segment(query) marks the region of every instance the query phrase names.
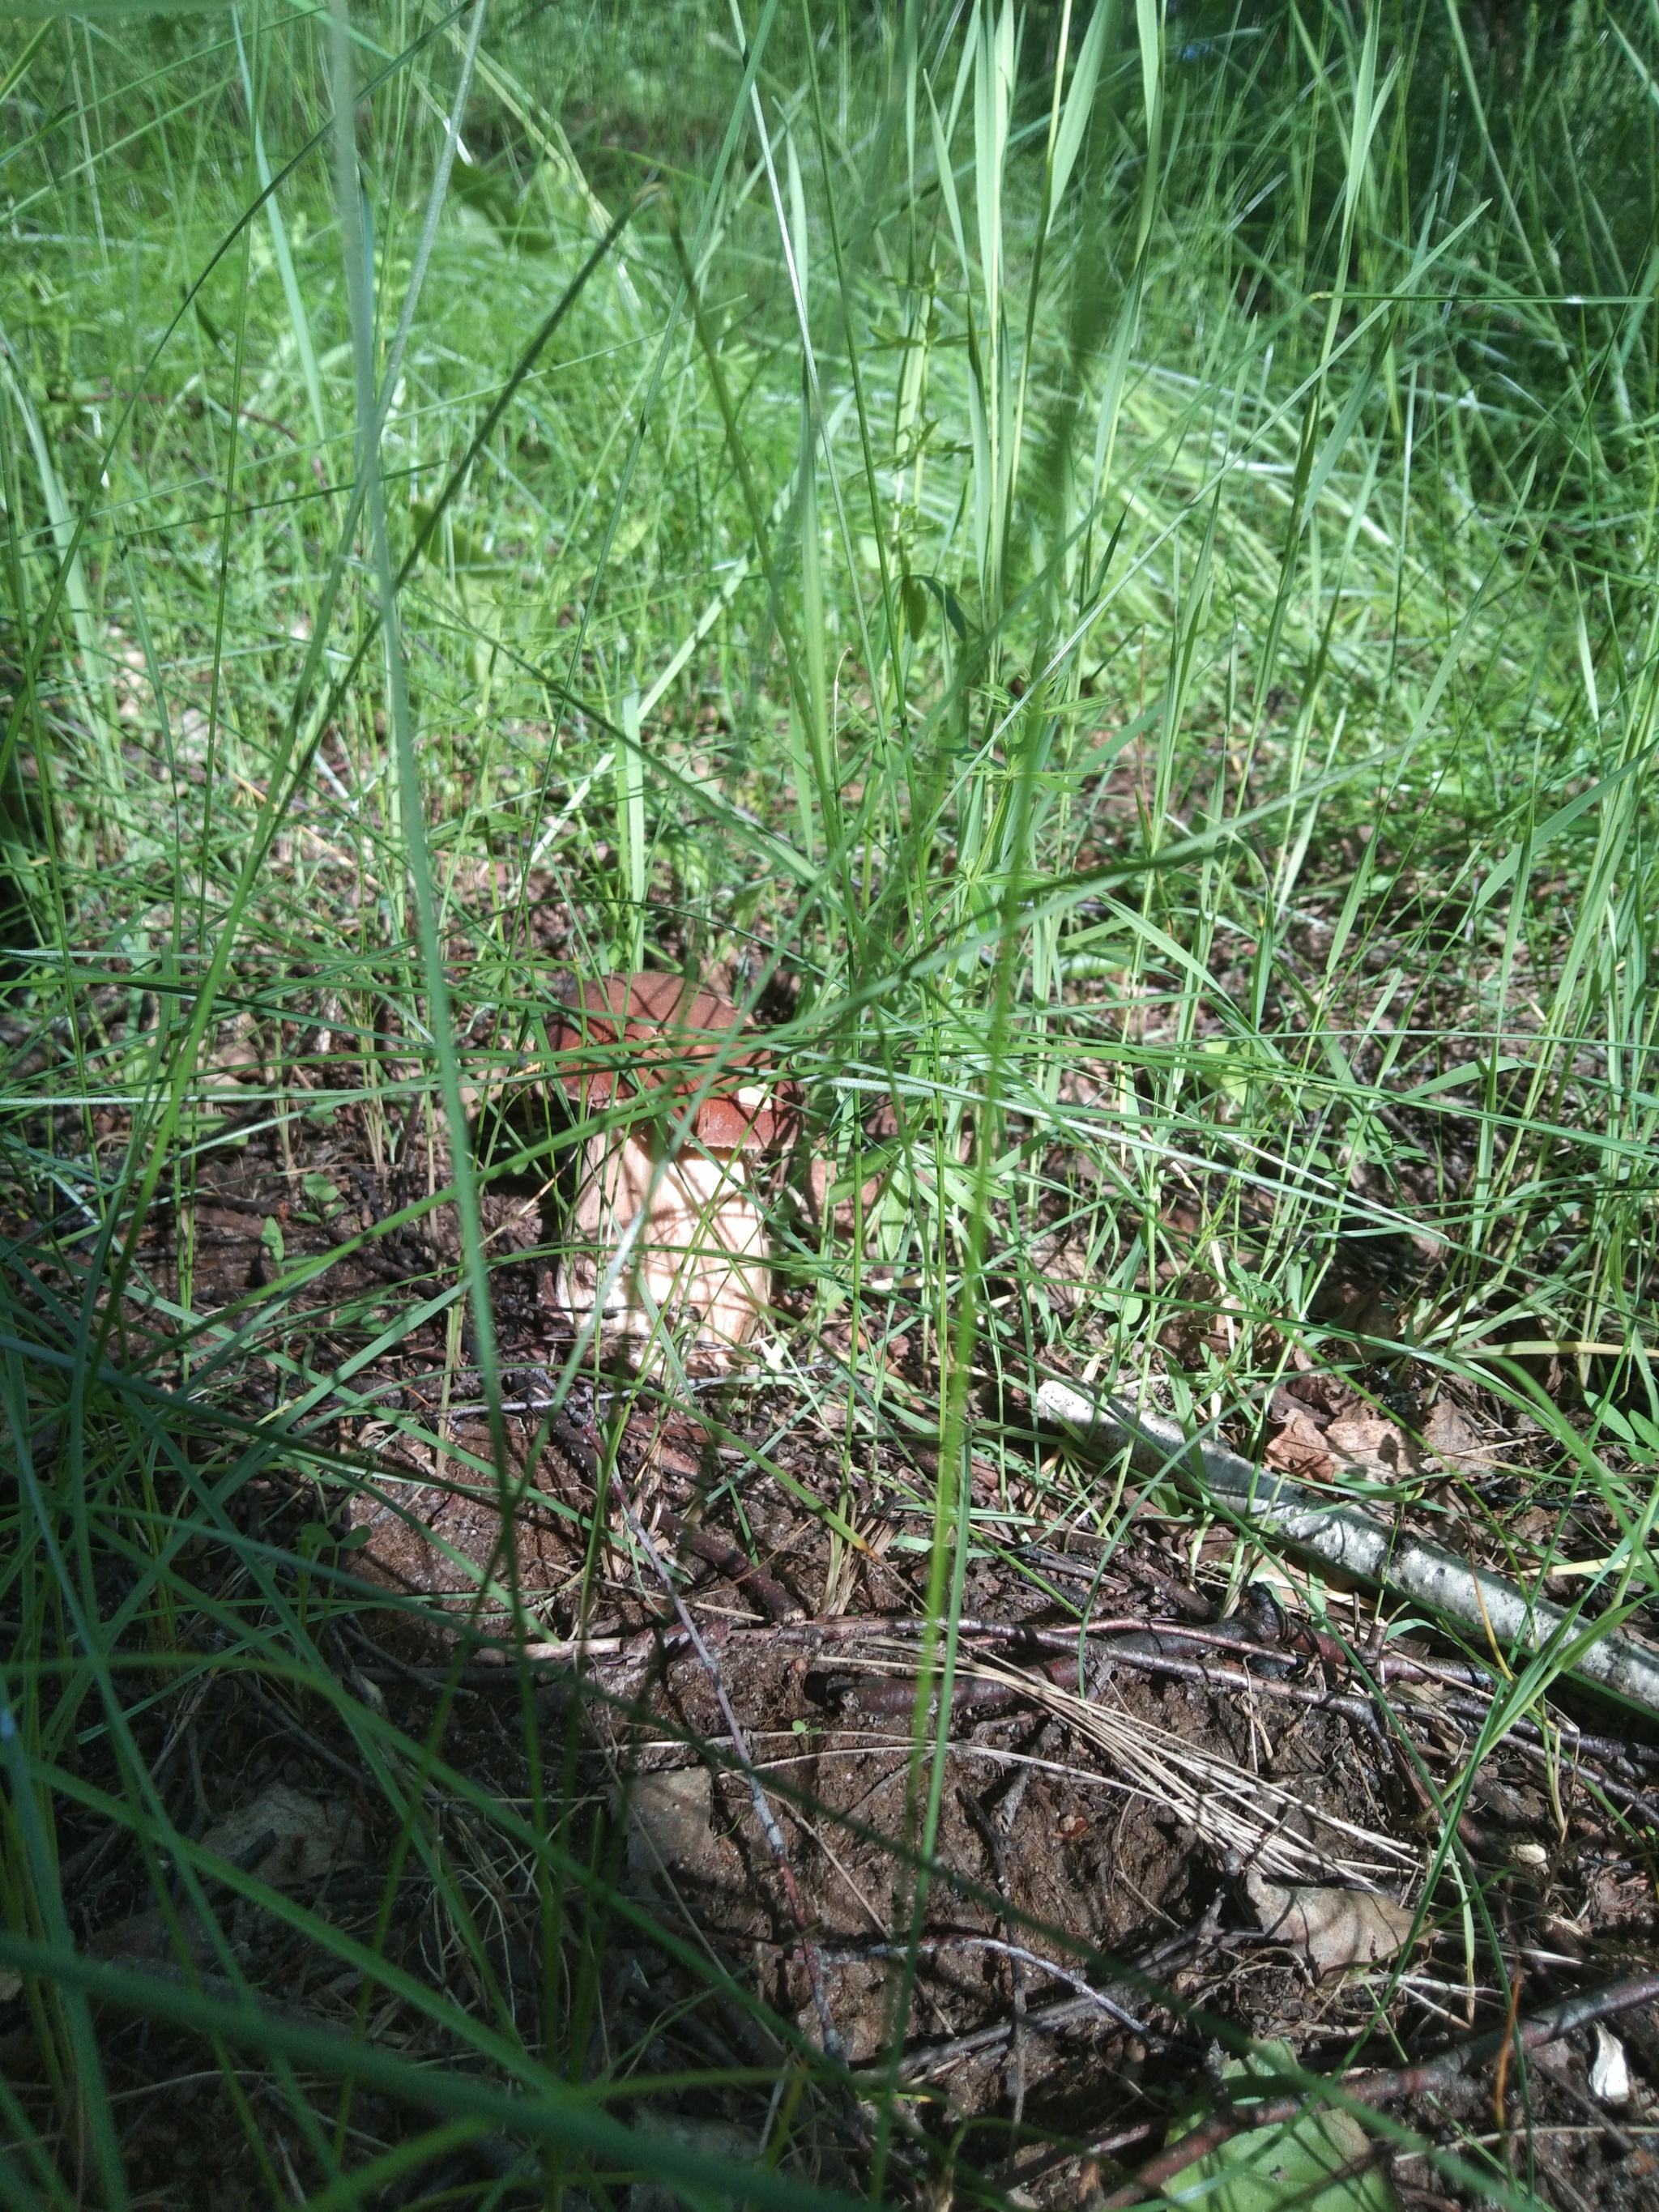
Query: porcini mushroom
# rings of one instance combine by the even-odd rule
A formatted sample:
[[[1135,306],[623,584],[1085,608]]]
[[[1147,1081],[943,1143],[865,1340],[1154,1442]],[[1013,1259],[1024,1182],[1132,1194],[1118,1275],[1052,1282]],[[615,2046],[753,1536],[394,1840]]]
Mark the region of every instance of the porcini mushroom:
[[[690,1322],[698,1350],[719,1364],[754,1335],[770,1299],[769,1250],[763,1218],[747,1187],[750,1165],[793,1125],[793,1089],[775,1080],[763,1048],[742,1041],[741,1011],[721,993],[668,974],[634,973],[574,985],[548,1030],[557,1080],[586,1117],[635,1100],[633,1114],[588,1135],[554,1294],[578,1324],[590,1321],[602,1296],[601,1326],[630,1336],[648,1336],[667,1322]],[[690,1129],[681,1129],[695,1098]]]

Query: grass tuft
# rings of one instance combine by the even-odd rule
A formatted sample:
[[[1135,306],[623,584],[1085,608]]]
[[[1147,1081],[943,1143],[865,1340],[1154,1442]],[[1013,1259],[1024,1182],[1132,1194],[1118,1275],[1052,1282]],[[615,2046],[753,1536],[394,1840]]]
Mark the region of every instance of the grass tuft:
[[[0,1994],[8,2202],[183,2203],[131,2100],[168,2067],[210,2071],[233,2202],[655,2204],[655,2187],[793,2204],[1009,2191],[1036,2139],[1087,2148],[1074,2113],[915,2090],[941,1902],[1042,1926],[1100,1978],[1110,1949],[976,1886],[953,1841],[966,1634],[993,1603],[1079,1626],[1147,1528],[1225,1620],[1264,1576],[1328,1632],[1358,1613],[1199,1488],[1129,1484],[1036,1423],[1045,1377],[1122,1394],[1450,1542],[1613,1632],[1656,1601],[1655,1065],[1657,18],[1605,6],[1041,4],[356,9],[96,10],[12,27],[0,52],[9,251],[0,280],[1,1390],[5,1421]],[[572,1687],[571,1654],[662,1626],[657,1508],[778,1574],[773,1523],[808,1612],[913,1616],[915,1645],[886,1729],[902,1802],[884,1827],[789,1771],[798,1717],[757,1751],[800,1856],[880,1845],[884,1964],[848,2069],[769,1936],[718,1934],[639,1878],[629,1778],[696,1747],[720,1792],[748,1757],[693,1697],[671,1721],[643,1676]],[[544,1292],[583,1138],[542,1081],[556,978],[645,965],[714,978],[765,1023],[804,1089],[808,1148],[764,1182],[779,1297],[763,1356],[714,1388],[683,1335],[632,1374],[562,1327]],[[1474,1650],[1507,1678],[1453,1773],[1419,1771],[1420,1895],[1468,1989],[1510,1986],[1492,1885],[1458,1839],[1480,1764],[1522,1727],[1559,1746],[1557,1669]],[[312,1894],[220,1848],[228,1814],[278,1786],[349,1803],[362,1850]],[[1287,1458],[1289,1383],[1329,1376],[1397,1457]],[[1522,2186],[1473,2123],[1456,2154],[1496,2202]],[[1205,2079],[1188,2000],[1159,2015]]]

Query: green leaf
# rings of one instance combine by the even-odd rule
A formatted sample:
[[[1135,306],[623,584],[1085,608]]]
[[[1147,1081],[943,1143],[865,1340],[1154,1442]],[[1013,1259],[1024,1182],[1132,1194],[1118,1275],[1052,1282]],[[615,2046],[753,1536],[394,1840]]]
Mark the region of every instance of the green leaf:
[[[1165,2194],[1174,2203],[1202,2203],[1207,2212],[1398,2212],[1398,2200],[1382,2172],[1369,2163],[1375,2147],[1358,2122],[1345,2109],[1308,2110],[1293,2121],[1237,2136],[1165,2183]],[[1227,2078],[1279,2079],[1275,2059],[1288,2068],[1296,2063],[1289,2045],[1276,2041],[1243,2061],[1231,2061],[1223,2070]],[[1203,2110],[1194,2116],[1193,2126],[1209,2116]]]
[[[490,574],[507,573],[511,565],[495,559],[479,534],[470,528],[451,511],[449,518],[449,543],[453,551],[454,569],[459,573]],[[422,561],[441,564],[443,557],[441,541],[432,532],[440,512],[433,503],[418,500],[412,501],[410,509],[417,543],[422,544]]]
[[[968,616],[957,594],[938,576],[931,574],[918,574],[907,578],[905,585],[907,616],[911,614],[910,593],[914,588],[919,594],[930,595],[935,599],[958,638],[966,641],[969,629]],[[913,633],[920,635],[919,626],[912,618]],[[925,597],[922,602],[925,615]]]
[[[928,596],[926,586],[919,577],[907,574],[903,578],[902,589],[907,626],[913,640],[920,640],[925,632]]]
[[[261,1229],[259,1241],[261,1249],[267,1260],[272,1266],[280,1267],[283,1261],[285,1248],[282,1226],[276,1216],[265,1217]]]
[[[1643,1462],[1659,1462],[1659,1425],[1640,1412],[1633,1411],[1627,1416],[1611,1406],[1602,1409],[1601,1418],[1605,1425],[1626,1447],[1632,1457]]]
[[[320,1171],[307,1172],[302,1178],[302,1188],[308,1201],[324,1219],[327,1220],[343,1202],[340,1191],[331,1177]]]
[[[1103,51],[1112,14],[1111,0],[1099,0],[1079,50],[1054,146],[1050,185],[1049,210],[1050,224],[1062,199],[1080,147],[1093,105]]]
[[[1650,764],[1656,748],[1650,744],[1614,770],[1565,803],[1501,860],[1481,884],[1474,902],[1474,911],[1479,913],[1499,890],[1514,879],[1523,853],[1531,860],[1584,814],[1607,799],[1619,786]]]

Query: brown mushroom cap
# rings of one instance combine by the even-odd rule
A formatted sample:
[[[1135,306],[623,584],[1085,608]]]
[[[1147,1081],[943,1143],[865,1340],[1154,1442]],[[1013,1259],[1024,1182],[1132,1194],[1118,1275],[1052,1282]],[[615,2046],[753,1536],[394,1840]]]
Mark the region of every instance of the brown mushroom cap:
[[[547,1028],[558,1081],[584,1110],[607,1105],[616,1097],[662,1090],[671,1097],[691,1095],[710,1083],[696,1116],[696,1136],[710,1151],[759,1150],[777,1144],[795,1124],[798,1094],[793,1085],[778,1082],[764,1047],[736,1045],[733,1035],[744,1027],[740,1010],[724,994],[666,973],[640,972],[570,982],[561,993],[561,1010]],[[718,1057],[720,1064],[710,1082],[708,1063]]]

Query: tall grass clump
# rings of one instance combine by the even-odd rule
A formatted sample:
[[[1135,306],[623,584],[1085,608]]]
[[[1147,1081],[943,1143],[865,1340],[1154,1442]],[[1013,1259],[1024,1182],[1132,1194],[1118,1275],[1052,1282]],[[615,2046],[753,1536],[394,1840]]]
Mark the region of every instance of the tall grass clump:
[[[1021,1547],[1061,1523],[1122,1538],[1122,1488],[1035,1433],[1037,1382],[1069,1372],[1255,1447],[1274,1387],[1297,1364],[1337,1368],[1408,1421],[1466,1382],[1538,1439],[1526,1481],[1356,1488],[1437,1516],[1526,1579],[1575,1511],[1600,1515],[1607,1555],[1573,1586],[1589,1631],[1654,1599],[1654,1006],[1659,21],[1638,9],[1437,0],[1004,0],[329,6],[15,17],[0,40],[8,234],[0,305],[4,1463],[0,1984],[11,2019],[0,2194],[18,2205],[183,2201],[131,2163],[137,2081],[209,2070],[240,2187],[280,2203],[614,2203],[626,2185],[804,2207],[863,2193],[1000,2196],[1010,2131],[914,2095],[897,2066],[947,1806],[951,1698],[971,1574],[1042,1579]],[[887,2042],[855,2075],[813,2010],[628,1883],[626,1826],[599,1781],[583,1711],[524,1652],[592,1629],[614,1586],[664,1597],[624,1469],[628,1426],[696,1401],[734,1464],[785,1480],[827,1536],[830,1591],[872,1553],[854,1498],[875,1467],[924,1623],[890,1903]],[[715,1394],[673,1340],[630,1378],[515,1304],[583,1136],[539,1080],[556,975],[646,966],[720,975],[787,1053],[823,1174],[769,1188],[780,1309],[759,1369]],[[260,1741],[324,1775],[362,1842],[348,1905],[283,1887],[227,1843],[214,1766]],[[357,1553],[414,1465],[502,1515],[463,1604],[392,1599]],[[573,1429],[595,1442],[591,1486],[560,1506],[586,1565],[556,1605],[511,1533],[542,1455]],[[666,2027],[614,2031],[628,1960],[649,1944],[701,1991]],[[1217,1504],[1166,1492],[1184,1547],[1218,1534],[1235,1595],[1260,1553]],[[716,2099],[751,2162],[661,2120]],[[250,1968],[276,1924],[287,1978],[275,1995]],[[358,1637],[368,1607],[396,1662],[377,1675]],[[1471,1962],[1503,1947],[1465,1892]],[[1430,1843],[1460,1881],[1455,1804]],[[111,1883],[128,1936],[100,1948]]]

